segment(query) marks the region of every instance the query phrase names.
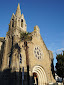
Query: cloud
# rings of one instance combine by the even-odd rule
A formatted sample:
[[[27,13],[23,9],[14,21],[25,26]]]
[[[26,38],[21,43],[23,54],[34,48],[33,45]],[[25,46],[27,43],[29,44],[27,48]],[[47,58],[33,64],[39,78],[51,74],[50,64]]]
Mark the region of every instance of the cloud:
[[[64,48],[59,48],[61,49],[57,49],[56,52],[58,54],[64,53],[62,52],[64,49]]]
[[[57,49],[57,52],[62,51],[64,50],[64,48],[59,48],[61,49]]]

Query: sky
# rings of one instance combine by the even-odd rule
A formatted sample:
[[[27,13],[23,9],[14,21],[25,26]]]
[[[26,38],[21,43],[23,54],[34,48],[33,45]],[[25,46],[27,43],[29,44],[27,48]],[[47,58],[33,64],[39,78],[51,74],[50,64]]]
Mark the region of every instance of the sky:
[[[54,67],[57,61],[56,60],[56,54],[58,54],[62,52],[63,49],[64,51],[64,0],[0,0],[0,37],[6,37],[6,33],[8,30],[8,25],[10,21],[11,17],[13,13],[15,14],[17,7],[18,3],[20,3],[21,13],[23,13],[26,21],[27,26],[27,30],[28,32],[32,32],[34,30],[34,26],[38,25],[39,26],[41,35],[48,49],[52,51],[53,52],[54,60]]]

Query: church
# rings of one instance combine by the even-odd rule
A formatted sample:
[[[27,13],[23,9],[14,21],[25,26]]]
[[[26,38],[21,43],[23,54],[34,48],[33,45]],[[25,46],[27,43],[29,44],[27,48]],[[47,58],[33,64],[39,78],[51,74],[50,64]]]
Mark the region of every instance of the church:
[[[50,83],[54,83],[56,82],[53,76],[52,63],[53,63],[53,55],[52,51],[48,50],[48,49],[45,44],[40,34],[40,30],[38,26],[34,26],[34,31],[30,33],[28,32],[27,31],[27,27],[25,19],[23,14],[21,14],[20,6],[19,3],[15,14],[13,13],[9,24],[9,28],[7,34],[6,32],[6,37],[0,37],[0,85],[49,85]]]

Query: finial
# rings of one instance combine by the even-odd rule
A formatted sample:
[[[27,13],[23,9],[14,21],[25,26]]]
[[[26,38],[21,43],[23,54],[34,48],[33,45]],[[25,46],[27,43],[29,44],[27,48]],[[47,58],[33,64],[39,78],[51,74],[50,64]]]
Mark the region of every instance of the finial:
[[[14,14],[15,13],[11,14],[14,15]]]
[[[40,30],[38,26],[36,25],[34,28],[34,30]]]

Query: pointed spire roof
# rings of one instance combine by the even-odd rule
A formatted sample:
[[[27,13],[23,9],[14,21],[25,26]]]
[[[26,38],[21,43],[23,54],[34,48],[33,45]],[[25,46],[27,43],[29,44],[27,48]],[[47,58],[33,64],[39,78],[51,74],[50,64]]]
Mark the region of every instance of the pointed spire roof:
[[[20,4],[18,2],[18,7],[16,8],[20,10]]]
[[[18,2],[18,8],[17,6],[16,14],[14,14],[18,17],[22,16],[21,15],[20,4]]]

